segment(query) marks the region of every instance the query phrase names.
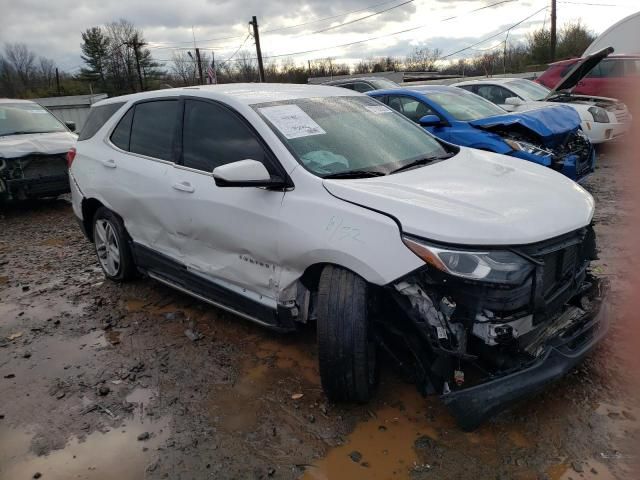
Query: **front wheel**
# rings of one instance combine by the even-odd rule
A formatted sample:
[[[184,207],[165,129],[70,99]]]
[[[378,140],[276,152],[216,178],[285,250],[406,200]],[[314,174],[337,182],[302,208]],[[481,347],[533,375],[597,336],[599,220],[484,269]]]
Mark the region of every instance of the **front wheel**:
[[[320,375],[324,391],[331,400],[365,402],[371,398],[377,380],[376,347],[371,335],[368,314],[368,290],[366,281],[348,270],[334,266],[327,266],[322,270],[318,290],[317,321],[317,333]]]
[[[125,228],[121,219],[111,211],[104,207],[100,207],[95,213],[93,221],[93,236],[96,253],[101,267],[106,277],[111,280],[121,282],[126,280],[132,278],[135,273],[135,268],[128,242]]]

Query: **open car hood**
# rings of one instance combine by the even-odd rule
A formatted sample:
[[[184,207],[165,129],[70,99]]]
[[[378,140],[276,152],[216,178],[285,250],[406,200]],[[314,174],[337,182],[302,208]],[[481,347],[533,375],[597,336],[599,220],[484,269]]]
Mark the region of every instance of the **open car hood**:
[[[523,245],[556,237],[588,225],[594,213],[594,201],[590,194],[570,179],[546,167],[511,157],[462,147],[455,157],[430,165],[386,176],[361,179],[323,180],[324,187],[335,197],[393,217],[401,226],[403,232],[430,240],[460,245],[490,245],[494,246]]]
[[[600,61],[615,51],[612,47],[608,47],[585,57],[578,61],[560,81],[549,93],[546,98],[552,97],[561,91],[565,91],[573,89],[581,79],[585,77]]]
[[[487,130],[519,130],[526,129],[536,134],[543,142],[545,146],[554,146],[562,142],[566,138],[567,134],[577,129],[581,122],[579,114],[572,107],[564,105],[555,105],[551,107],[540,108],[509,114],[488,117],[469,122],[471,126]]]
[[[41,154],[45,155],[66,153],[76,143],[77,135],[65,131],[63,132],[57,132],[28,134],[4,136],[0,137],[0,157],[5,158],[16,158],[34,154]]]

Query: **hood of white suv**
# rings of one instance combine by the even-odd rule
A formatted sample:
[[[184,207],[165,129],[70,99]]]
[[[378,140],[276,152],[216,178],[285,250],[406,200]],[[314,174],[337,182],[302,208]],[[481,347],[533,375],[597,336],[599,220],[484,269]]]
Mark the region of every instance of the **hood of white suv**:
[[[77,136],[74,133],[66,132],[54,132],[16,135],[0,136],[0,157],[5,158],[16,158],[32,154],[58,154],[65,153],[75,144]]]
[[[528,162],[487,152],[461,148],[460,153],[453,158],[434,164],[382,177],[348,180],[323,180],[325,188],[336,197],[392,216],[401,224],[403,232],[431,240],[461,245],[523,245],[552,238],[588,225],[591,221],[594,210],[594,198],[579,185],[551,169]]]

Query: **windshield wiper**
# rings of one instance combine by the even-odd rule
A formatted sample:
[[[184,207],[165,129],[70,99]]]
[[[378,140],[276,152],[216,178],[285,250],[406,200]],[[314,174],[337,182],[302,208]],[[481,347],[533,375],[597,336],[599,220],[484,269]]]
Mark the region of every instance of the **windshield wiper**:
[[[328,179],[337,179],[360,178],[377,177],[386,175],[384,172],[367,170],[351,170],[349,171],[339,172],[325,175],[321,178]]]
[[[443,155],[422,158],[409,162],[409,163],[389,172],[391,174],[403,171],[421,166],[427,165],[432,163],[450,158],[456,154],[452,153],[448,153]]]

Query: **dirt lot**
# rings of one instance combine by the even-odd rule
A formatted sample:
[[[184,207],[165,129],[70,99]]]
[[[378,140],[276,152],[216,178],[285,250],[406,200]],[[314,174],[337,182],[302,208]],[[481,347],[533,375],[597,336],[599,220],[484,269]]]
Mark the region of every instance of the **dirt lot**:
[[[628,446],[638,438],[638,414],[631,399],[625,356],[626,319],[616,315],[607,341],[588,360],[564,380],[471,433],[461,432],[436,398],[422,398],[412,385],[403,384],[391,367],[384,367],[378,396],[367,406],[347,406],[328,403],[320,389],[313,328],[288,336],[274,334],[145,279],[121,286],[104,281],[91,246],[81,235],[67,200],[56,200],[15,206],[0,212],[0,479],[69,479],[73,478],[106,479],[294,478],[315,479],[607,479],[627,477],[635,459]],[[614,175],[623,159],[614,152],[600,154],[599,168],[586,185],[598,200],[597,227],[601,256],[595,272],[612,280],[614,306],[629,289],[625,276],[639,265],[628,260],[619,229],[632,216],[631,205],[623,200],[624,180]]]

